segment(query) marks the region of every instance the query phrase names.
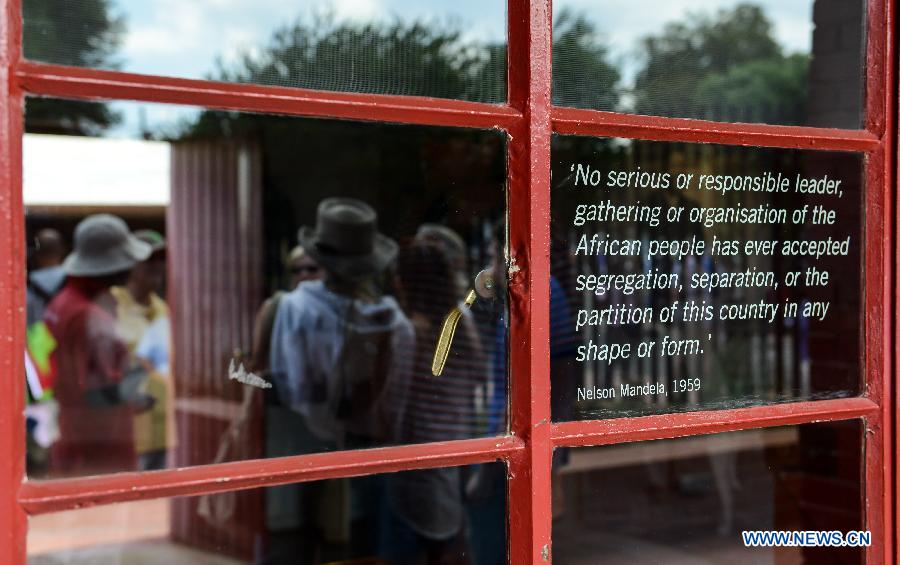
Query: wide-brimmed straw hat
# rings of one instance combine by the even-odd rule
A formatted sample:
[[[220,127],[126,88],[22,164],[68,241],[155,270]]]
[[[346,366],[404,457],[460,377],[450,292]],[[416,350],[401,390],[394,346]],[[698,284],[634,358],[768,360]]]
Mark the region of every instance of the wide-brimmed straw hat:
[[[393,240],[377,231],[377,214],[370,206],[360,200],[349,198],[330,198],[322,201],[318,207],[316,224],[314,228],[307,226],[301,228],[298,233],[298,241],[314,259],[328,271],[343,277],[353,279],[382,272],[390,265],[397,255],[398,246]]]
[[[63,269],[67,276],[104,276],[129,270],[137,263],[145,260],[152,254],[152,246],[134,236],[121,218],[108,214],[98,214],[87,217],[76,226],[74,237],[74,249],[66,258],[63,264]]]

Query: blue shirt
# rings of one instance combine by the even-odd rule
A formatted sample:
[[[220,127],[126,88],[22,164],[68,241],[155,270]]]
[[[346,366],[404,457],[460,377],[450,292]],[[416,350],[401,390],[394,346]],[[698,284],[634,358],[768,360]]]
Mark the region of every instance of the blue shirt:
[[[488,403],[488,430],[490,436],[506,433],[506,416],[508,400],[508,369],[507,326],[504,311],[496,327],[491,367],[492,388]],[[573,355],[576,345],[576,341],[572,323],[571,310],[563,288],[556,278],[550,276],[550,355],[551,359]]]

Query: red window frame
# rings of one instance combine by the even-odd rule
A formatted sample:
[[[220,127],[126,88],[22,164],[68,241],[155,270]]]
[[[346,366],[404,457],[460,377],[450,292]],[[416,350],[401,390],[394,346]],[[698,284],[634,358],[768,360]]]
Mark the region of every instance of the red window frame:
[[[509,543],[511,564],[548,563],[551,559],[551,458],[553,447],[599,445],[820,421],[864,418],[866,423],[864,467],[866,525],[876,541],[866,553],[868,563],[895,563],[895,493],[900,485],[894,471],[899,438],[894,435],[897,394],[894,360],[900,352],[894,321],[900,292],[893,284],[898,255],[894,237],[896,180],[896,69],[895,0],[867,0],[865,128],[858,130],[724,123],[553,107],[551,101],[552,10],[549,0],[508,0],[508,103],[499,105],[414,97],[326,92],[162,77],[33,63],[21,58],[21,0],[0,0],[0,207],[0,376],[5,382],[0,400],[0,533],[0,563],[25,563],[27,516],[95,504],[204,493],[409,469],[503,460],[509,465]],[[26,481],[24,463],[23,379],[25,250],[21,160],[25,94],[186,104],[225,109],[360,120],[502,129],[509,134],[508,183],[510,254],[517,267],[510,272],[510,312],[511,436],[238,462],[167,471],[35,482]],[[865,191],[864,392],[860,397],[729,410],[649,416],[623,420],[550,423],[549,280],[550,141],[553,133],[787,148],[845,150],[865,153]]]

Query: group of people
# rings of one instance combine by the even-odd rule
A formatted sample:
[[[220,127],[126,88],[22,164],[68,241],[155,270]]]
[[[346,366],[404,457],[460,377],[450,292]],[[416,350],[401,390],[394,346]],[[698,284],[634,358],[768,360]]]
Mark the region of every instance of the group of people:
[[[390,444],[444,441],[506,432],[505,326],[502,302],[487,303],[475,311],[466,310],[455,331],[444,370],[438,378],[432,372],[433,351],[445,317],[462,303],[468,284],[466,243],[459,235],[442,225],[426,224],[403,247],[377,230],[377,213],[363,201],[334,197],[320,202],[315,227],[302,227],[288,263],[293,289],[271,297],[260,310],[255,331],[253,368],[274,385],[265,410],[267,456],[280,456],[343,449],[358,449]],[[258,563],[314,563],[354,557],[379,557],[390,563],[501,563],[505,557],[503,535],[505,499],[504,477],[488,468],[447,468],[412,471],[392,475],[269,488],[266,497],[266,540],[258,554]],[[493,518],[498,522],[482,528],[472,522]]]
[[[302,228],[287,261],[290,288],[265,300],[255,323],[251,356],[240,362],[273,386],[265,392],[264,437],[259,438],[268,457],[399,444],[442,441],[506,433],[506,303],[482,298],[474,309],[462,305],[472,283],[466,242],[442,224],[425,224],[402,246],[378,230],[376,212],[362,200],[332,197],[319,203],[315,225]],[[166,242],[159,233],[146,230],[132,232],[123,220],[107,213],[86,217],[74,230],[71,253],[60,233],[46,228],[35,235],[28,276],[26,373],[29,396],[28,411],[29,471],[32,476],[67,476],[165,468],[174,441],[169,315],[165,297]],[[391,475],[266,488],[265,529],[256,552],[258,563],[311,563],[359,557],[377,557],[392,563],[498,563],[504,560],[505,473],[500,465],[410,471]],[[444,319],[454,308],[462,311],[441,376],[434,376],[431,362]],[[503,297],[502,234],[496,234],[492,252],[496,295]]]
[[[105,213],[84,218],[75,229],[72,251],[67,254],[65,240],[58,231],[48,228],[36,233],[27,282],[27,322],[26,375],[27,389],[28,471],[33,476],[62,476],[163,468],[174,437],[169,398],[172,392],[169,368],[169,320],[167,304],[161,296],[165,282],[166,242],[157,231],[143,230],[132,233],[122,219]]]

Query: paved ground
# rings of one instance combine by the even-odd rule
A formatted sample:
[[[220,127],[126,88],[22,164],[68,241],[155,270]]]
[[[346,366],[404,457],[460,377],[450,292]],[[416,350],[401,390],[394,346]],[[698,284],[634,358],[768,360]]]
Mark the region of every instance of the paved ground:
[[[195,550],[159,540],[155,541],[135,542],[104,547],[59,551],[46,554],[29,556],[28,561],[29,565],[174,565],[181,564],[204,565],[239,565],[243,562],[229,558]]]
[[[28,564],[33,565],[175,565],[187,563],[199,565],[236,565],[242,562],[229,558],[199,551],[169,542],[169,501],[164,499],[89,508],[34,517],[30,519],[28,542]]]

